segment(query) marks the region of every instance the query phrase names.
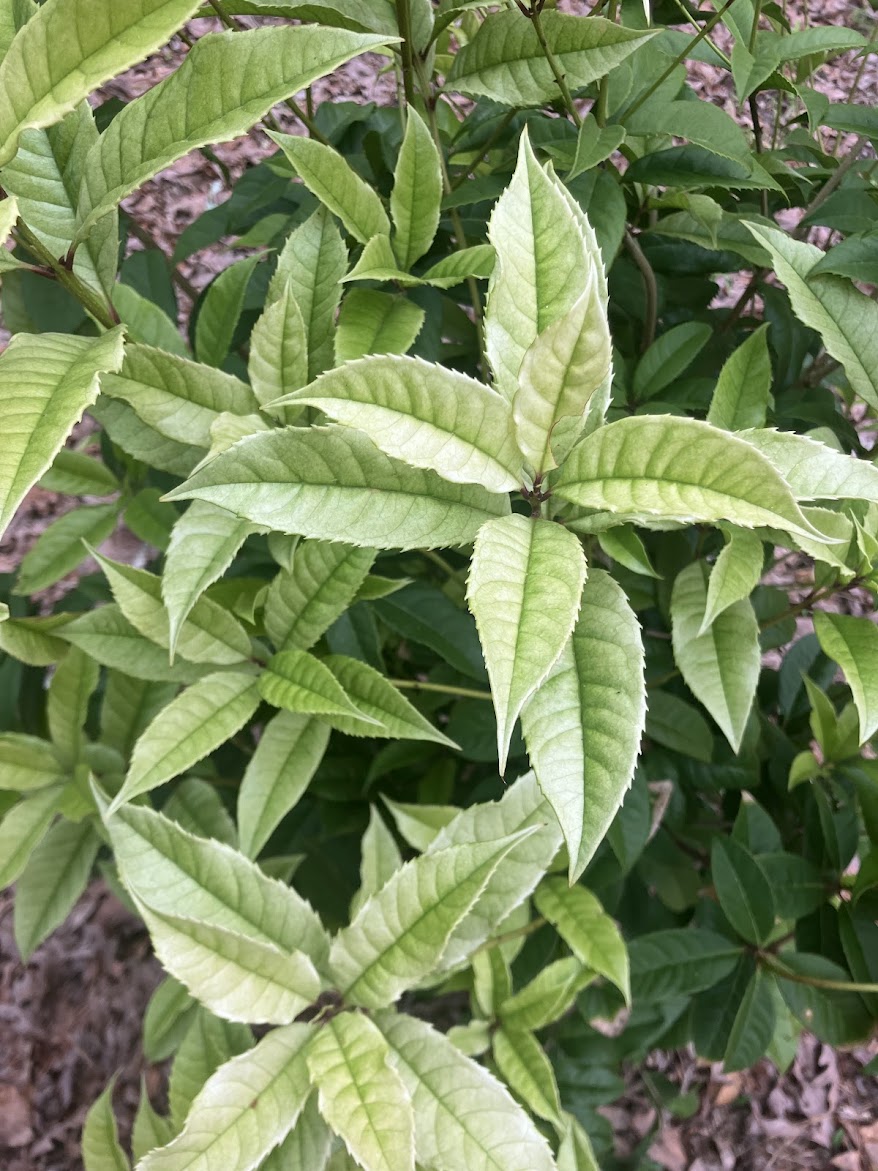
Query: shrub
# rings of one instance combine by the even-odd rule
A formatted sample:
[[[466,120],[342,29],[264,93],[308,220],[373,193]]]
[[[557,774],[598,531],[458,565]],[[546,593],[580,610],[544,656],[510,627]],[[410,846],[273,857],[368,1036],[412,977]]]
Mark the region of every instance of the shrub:
[[[0,875],[16,887],[15,934],[24,958],[64,919],[95,867],[144,920],[167,976],[145,1015],[144,1044],[152,1060],[173,1056],[167,1117],[143,1100],[132,1142],[141,1171],[305,1170],[582,1171],[612,1140],[594,1107],[616,1094],[621,1065],[681,1043],[735,1071],[767,1054],[783,1069],[803,1026],[839,1045],[868,1035],[878,1006],[878,773],[869,744],[878,727],[878,633],[870,617],[878,549],[878,481],[861,425],[878,403],[878,305],[857,284],[875,284],[874,110],[827,101],[813,77],[828,55],[869,45],[852,29],[790,26],[778,6],[739,0],[708,13],[609,0],[602,15],[566,15],[543,3],[293,0],[210,3],[228,29],[195,39],[176,70],[135,100],[89,108],[88,94],[167,42],[199,8],[189,0],[7,0],[0,13],[0,165],[4,319],[13,337],[0,361],[0,529],[36,483],[78,499],[24,556],[3,612]],[[277,150],[183,232],[170,262],[154,247],[119,260],[118,239],[144,235],[119,202],[180,157],[249,131],[261,118]],[[312,83],[364,51],[397,73],[401,109],[312,100]],[[178,333],[180,263],[212,244],[240,254],[207,286]],[[82,1144],[87,1169],[126,1167],[107,1089],[89,1115]],[[690,58],[729,73],[747,128],[685,79]],[[96,552],[121,518],[152,549],[147,569]],[[97,564],[48,612],[28,602],[92,555]],[[100,460],[67,439],[84,411],[100,424]],[[285,100],[310,133],[290,136],[270,111]]]

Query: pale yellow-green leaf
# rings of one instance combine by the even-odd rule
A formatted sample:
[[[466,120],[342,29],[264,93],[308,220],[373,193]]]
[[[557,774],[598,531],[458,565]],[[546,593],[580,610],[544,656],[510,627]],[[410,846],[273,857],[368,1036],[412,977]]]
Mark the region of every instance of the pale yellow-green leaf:
[[[88,555],[83,541],[98,548],[116,527],[119,510],[116,504],[81,506],[61,515],[46,528],[21,560],[15,592],[26,596],[47,588],[75,569]]]
[[[526,132],[522,135],[517,166],[511,182],[493,209],[489,225],[489,239],[497,255],[490,282],[485,317],[485,342],[497,387],[510,403],[518,392],[520,371],[527,351],[542,332],[572,310],[591,284],[591,269],[586,260],[585,241],[561,184],[538,163]]]
[[[375,557],[374,550],[314,539],[300,542],[295,551],[290,569],[279,573],[270,586],[266,601],[265,622],[266,632],[278,651],[297,648],[303,650],[310,649],[351,603],[372,565]]]
[[[124,806],[106,820],[123,881],[133,895],[159,913],[188,916],[288,952],[302,947],[321,965],[328,954],[328,942],[319,919],[309,904],[287,885],[266,876],[258,866],[224,843],[196,836],[162,815],[145,807]]]
[[[394,228],[394,249],[402,269],[406,271],[429,250],[439,224],[442,187],[439,155],[431,133],[424,121],[413,106],[408,106],[405,132],[395,172],[390,204]]]
[[[416,858],[398,870],[378,893],[367,900],[348,927],[337,933],[329,955],[333,976],[346,999],[369,1009],[391,1005],[405,989],[413,986],[434,970],[456,925],[468,914],[505,856],[521,839],[522,833],[493,840],[454,846]]]
[[[815,630],[823,651],[841,667],[852,692],[860,723],[859,741],[864,743],[872,737],[878,728],[878,629],[868,617],[856,617],[819,611],[814,614]]]
[[[558,495],[578,505],[613,512],[624,516],[643,515],[676,521],[713,523],[724,519],[745,528],[767,526],[812,537],[816,534],[798,507],[788,486],[769,461],[744,440],[699,420],[665,415],[628,417],[599,428],[576,446],[562,467],[554,488]]]
[[[393,354],[405,354],[416,340],[425,320],[425,311],[402,295],[385,293],[370,289],[350,289],[346,295],[340,312],[335,342],[336,363],[340,364],[370,355]]]
[[[258,855],[282,819],[296,804],[305,791],[320,764],[327,746],[330,732],[328,724],[318,718],[281,711],[271,719],[262,732],[256,751],[247,766],[238,794],[237,811],[241,849],[249,858]]]
[[[269,1033],[253,1048],[227,1062],[212,1075],[194,1100],[181,1134],[166,1148],[153,1152],[138,1164],[138,1171],[254,1171],[286,1137],[296,1124],[311,1091],[304,1052],[313,1035],[312,1026],[293,1024]]]
[[[522,722],[527,748],[540,785],[562,828],[569,852],[571,881],[582,873],[607,831],[631,783],[644,725],[646,702],[643,644],[639,624],[621,587],[604,571],[591,569],[582,597],[582,606],[577,625],[554,670],[522,711]]]
[[[747,221],[748,230],[770,253],[776,274],[788,290],[794,313],[804,324],[819,332],[829,353],[842,364],[853,389],[873,408],[878,408],[878,303],[857,288],[850,279],[830,274],[809,275],[825,254],[814,245],[793,238],[778,229]]]
[[[751,602],[745,599],[734,603],[717,616],[702,635],[707,607],[707,566],[697,561],[678,574],[672,591],[671,612],[674,658],[688,687],[716,720],[735,752],[739,750],[755,695],[761,666],[758,623]]]
[[[301,389],[308,381],[308,342],[304,318],[294,295],[292,281],[287,279],[278,298],[267,306],[253,328],[250,339],[248,370],[253,391],[260,404],[264,406],[288,393]]]
[[[331,1018],[317,1032],[308,1049],[307,1059],[312,1081],[318,1090],[320,1111],[335,1133],[341,1137],[353,1158],[367,1171],[415,1171],[414,1117],[411,1099],[398,1074],[389,1062],[389,1048],[382,1034],[366,1015],[356,1013],[345,1013]]]
[[[312,1092],[293,1130],[262,1164],[259,1171],[325,1171],[329,1157],[332,1134],[319,1112],[316,1093]]]
[[[595,979],[595,973],[586,967],[573,955],[549,964],[540,970],[533,980],[503,1002],[499,1007],[498,1016],[505,1026],[513,1030],[539,1030],[559,1019],[572,1005],[580,992]]]
[[[33,850],[17,882],[13,924],[15,940],[23,960],[27,961],[34,950],[66,917],[87,884],[101,841],[89,820],[78,823],[59,820]]]
[[[282,150],[308,189],[332,212],[339,217],[349,233],[364,245],[375,235],[389,235],[390,223],[383,205],[374,188],[365,182],[337,150],[314,139],[269,131],[269,136]]]
[[[752,334],[735,350],[722,367],[706,419],[712,425],[733,431],[764,427],[768,408],[771,403],[772,370],[767,335],[768,325],[763,325]]]
[[[399,848],[393,835],[376,806],[371,806],[369,824],[361,840],[360,885],[351,905],[351,917],[355,916],[370,896],[378,892],[401,866],[403,861]]]
[[[212,752],[237,732],[252,716],[260,701],[256,677],[248,673],[227,671],[208,675],[185,690],[158,714],[137,741],[123,788],[113,802],[113,810],[134,797],[151,790],[180,774]]]
[[[5,732],[0,734],[0,790],[23,792],[44,788],[65,779],[66,770],[53,746],[45,740],[25,733]]]
[[[102,393],[127,403],[142,421],[173,441],[207,448],[211,447],[211,427],[224,411],[244,416],[258,411],[259,404],[252,390],[237,378],[206,365],[145,345],[127,345],[121,371],[102,380]]]
[[[19,133],[27,128],[48,126],[56,122],[103,83],[121,73],[164,44],[199,6],[191,0],[127,0],[123,5],[106,0],[49,0],[18,31],[0,65],[0,166],[4,166],[15,154]]]
[[[589,285],[571,309],[541,332],[525,354],[519,374],[519,388],[512,403],[519,445],[536,472],[544,472],[557,466],[552,451],[553,434],[560,419],[581,419],[593,393],[603,384],[611,367],[612,347],[606,313],[596,278]]]
[[[157,1113],[149,1098],[145,1077],[142,1077],[140,1099],[132,1127],[131,1144],[133,1159],[137,1162],[152,1150],[167,1145],[176,1134],[170,1119]]]
[[[142,636],[114,604],[99,607],[62,626],[65,641],[82,649],[103,666],[126,673],[131,671],[133,662],[137,664],[137,675],[143,681],[193,683],[211,670],[209,666],[190,663],[178,657],[173,666],[169,664],[168,651]]]
[[[120,368],[123,356],[121,328],[96,337],[85,338],[59,334],[18,334],[10,341],[0,359],[0,429],[4,435],[0,457],[0,535],[4,531],[28,490],[46,472],[74,425],[98,395],[100,374]]]
[[[736,530],[731,533],[728,542],[719,555],[710,573],[705,611],[699,635],[704,633],[717,616],[734,604],[749,597],[761,578],[764,560],[763,541],[755,534],[747,530]]]
[[[60,760],[70,769],[80,760],[87,741],[85,727],[90,699],[99,682],[100,670],[98,664],[78,648],[72,647],[58,665],[50,682],[46,708],[46,714],[50,737]]]
[[[87,157],[80,203],[79,237],[83,239],[93,224],[149,178],[194,149],[207,144],[230,140],[244,133],[275,104],[291,96],[356,55],[388,43],[387,37],[305,26],[212,33],[198,40],[178,70],[128,104],[109,126]]]
[[[472,540],[484,521],[509,512],[509,499],[474,485],[451,484],[429,470],[411,468],[381,453],[367,437],[349,427],[312,428],[304,432],[291,427],[246,438],[197,472],[168,498],[204,498],[260,525],[279,531],[374,548],[422,548],[464,544]]]
[[[512,490],[521,484],[521,455],[515,443],[511,410],[503,399],[482,384],[462,374],[415,358],[392,355],[376,355],[350,362],[321,376],[311,385],[271,406],[315,405],[335,421],[366,433],[381,451],[412,466],[430,469],[451,482],[480,484],[487,490],[500,493]]]
[[[579,1122],[573,1115],[564,1114],[565,1131],[557,1155],[557,1171],[600,1171],[589,1137]]]
[[[222,576],[231,564],[244,542],[255,530],[251,525],[225,510],[203,501],[194,501],[174,526],[165,559],[165,569],[161,579],[161,597],[168,614],[168,647],[173,654],[189,617],[205,590]]]
[[[549,877],[540,886],[535,895],[535,904],[540,913],[553,925],[581,963],[609,980],[617,986],[629,1004],[631,997],[628,954],[619,929],[614,921],[604,910],[596,896],[579,884],[569,885],[563,878]]]
[[[530,1031],[514,1030],[502,1025],[493,1036],[493,1055],[499,1072],[516,1097],[537,1116],[551,1123],[558,1122],[560,1115],[560,1096],[551,1064],[542,1047]]]
[[[374,719],[361,710],[351,699],[326,665],[308,652],[297,649],[289,649],[274,655],[259,678],[259,693],[268,703],[294,713],[328,716],[355,716],[366,724],[380,727]]]
[[[485,1069],[459,1052],[452,1043],[425,1023],[407,1015],[384,1012],[375,1020],[390,1045],[391,1058],[412,1098],[415,1112],[415,1140],[417,1161],[424,1166],[449,1167],[469,1171],[555,1171],[555,1165],[548,1145],[523,1109],[515,1103],[505,1088]]]
[[[856,499],[878,503],[878,468],[868,460],[844,454],[808,436],[768,429],[754,429],[741,432],[739,436],[756,448],[780,473],[798,500],[839,500]]]
[[[181,656],[188,661],[225,665],[241,664],[250,657],[250,639],[241,625],[230,613],[208,598],[202,597],[194,602],[188,616],[180,625],[176,640]],[[170,618],[162,600],[162,580],[157,576],[121,562],[113,561],[93,552],[94,557],[104,571],[116,601],[125,617],[145,637],[162,647],[171,647]]]
[[[497,719],[498,748],[501,774],[504,770],[513,729],[523,707],[549,673],[563,651],[576,622],[586,576],[586,562],[578,538],[552,522],[514,515],[484,524],[477,537],[468,581],[467,600],[477,625],[489,675]]]
[[[455,749],[459,747],[425,718],[394,685],[375,669],[359,660],[340,655],[332,655],[323,660],[362,715],[354,716],[344,714],[328,716],[330,724],[349,735],[399,739],[410,739],[431,741]],[[371,722],[364,721],[362,716],[367,716]]]

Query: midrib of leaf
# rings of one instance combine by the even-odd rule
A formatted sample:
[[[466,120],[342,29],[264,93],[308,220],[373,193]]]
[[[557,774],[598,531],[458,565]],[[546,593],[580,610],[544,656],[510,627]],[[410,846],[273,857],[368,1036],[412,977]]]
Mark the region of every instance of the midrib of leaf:
[[[730,862],[728,868],[731,873],[736,890],[746,911],[751,926],[753,937],[759,939],[762,935],[753,913],[750,900],[735,868]]]

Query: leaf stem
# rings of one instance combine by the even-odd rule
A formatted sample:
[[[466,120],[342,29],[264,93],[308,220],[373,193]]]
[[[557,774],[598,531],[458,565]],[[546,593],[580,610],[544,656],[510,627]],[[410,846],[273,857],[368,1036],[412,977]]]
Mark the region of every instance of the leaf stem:
[[[390,679],[387,681],[399,689],[437,693],[459,698],[466,698],[487,701],[492,701],[492,695],[489,691],[458,687],[453,685],[439,684],[416,680]]]
[[[657,327],[658,305],[658,288],[655,273],[635,236],[626,228],[625,239],[626,246],[642,276],[645,296],[644,331],[641,347],[641,352],[645,352],[654,341]]]
[[[403,85],[406,104],[410,105],[414,103],[415,91],[414,87],[415,77],[415,71],[414,54],[412,42],[412,26],[410,0],[396,0],[396,12],[398,28],[402,41],[400,48],[402,60]]]
[[[759,958],[764,967],[780,978],[787,979],[793,982],[823,990],[870,994],[878,994],[878,983],[868,983],[841,981],[806,975],[787,968],[782,962],[767,954],[761,953]]]
[[[110,302],[102,298],[79,278],[74,271],[63,262],[55,258],[20,218],[12,234],[17,242],[35,257],[43,268],[50,271],[55,280],[69,292],[99,325],[108,330],[119,324],[118,315]]]
[[[558,86],[563,100],[572,120],[577,127],[581,127],[583,120],[576,106],[564,73],[547,40],[542,23],[541,14],[542,5],[534,2],[528,14],[541,46],[543,53]]]
[[[466,575],[465,571],[456,569],[444,558],[439,554],[433,550],[427,549],[422,549],[421,552],[428,560],[432,562],[446,574],[452,580],[465,582]]]

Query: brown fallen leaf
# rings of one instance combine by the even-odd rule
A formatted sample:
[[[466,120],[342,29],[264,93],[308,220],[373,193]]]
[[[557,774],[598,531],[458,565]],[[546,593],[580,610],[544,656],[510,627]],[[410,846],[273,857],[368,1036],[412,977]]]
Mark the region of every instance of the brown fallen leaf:
[[[12,1148],[26,1146],[34,1137],[31,1125],[31,1112],[30,1103],[18,1087],[5,1083],[0,1083],[0,1147],[5,1146]]]

